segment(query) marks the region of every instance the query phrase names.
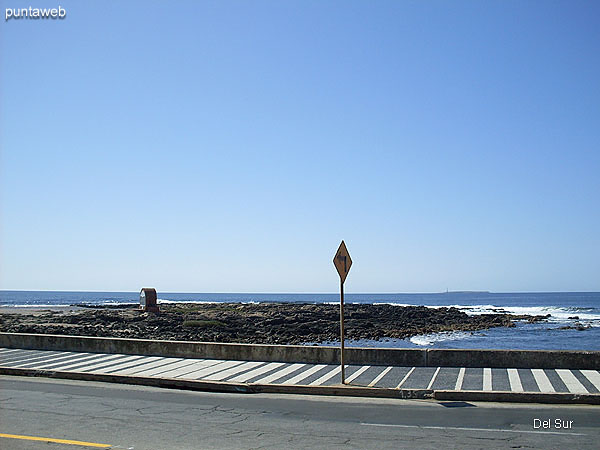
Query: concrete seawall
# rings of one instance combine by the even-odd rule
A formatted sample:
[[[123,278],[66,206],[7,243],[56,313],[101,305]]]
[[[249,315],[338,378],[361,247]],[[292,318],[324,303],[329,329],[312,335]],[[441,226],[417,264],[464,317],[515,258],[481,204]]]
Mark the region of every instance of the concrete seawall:
[[[335,364],[339,363],[339,348],[328,347],[276,345],[217,343],[91,337],[56,335],[9,333],[0,333],[0,347],[13,348],[101,353],[116,353],[138,355],[256,361],[300,362],[309,363]],[[600,351],[482,350],[419,349],[346,348],[346,364],[447,367],[480,367],[503,368],[592,369],[600,371]]]

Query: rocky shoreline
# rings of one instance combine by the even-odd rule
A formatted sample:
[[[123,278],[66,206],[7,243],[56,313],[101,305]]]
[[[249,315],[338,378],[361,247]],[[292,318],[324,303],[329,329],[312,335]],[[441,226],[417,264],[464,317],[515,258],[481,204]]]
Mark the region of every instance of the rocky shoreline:
[[[339,341],[339,306],[323,304],[270,303],[249,304],[229,303],[198,304],[181,303],[177,304],[160,305],[160,314],[139,311],[135,305],[106,308],[96,306],[87,308],[79,304],[75,310],[8,313],[0,311],[0,330],[4,332],[55,334],[108,337],[267,344],[300,344]],[[515,327],[514,322],[520,320],[535,322],[546,320],[546,316],[519,316],[507,314],[487,314],[470,316],[456,308],[431,308],[415,306],[404,307],[391,305],[347,304],[345,308],[345,319],[346,339],[357,340],[382,340],[388,338],[406,339],[416,335],[447,331],[474,331],[496,327]]]

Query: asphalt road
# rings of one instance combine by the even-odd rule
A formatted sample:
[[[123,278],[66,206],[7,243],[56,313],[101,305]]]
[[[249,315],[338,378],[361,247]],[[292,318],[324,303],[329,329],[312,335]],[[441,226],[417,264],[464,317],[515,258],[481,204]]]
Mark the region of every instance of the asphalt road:
[[[89,382],[1,376],[0,381],[0,449],[93,448],[89,447],[4,437],[10,435],[84,441],[90,444],[104,444],[113,449],[310,448],[462,448],[597,448],[600,437],[600,407],[571,405],[558,406],[481,403],[442,403],[429,400],[413,401],[390,399],[369,399],[263,394],[229,394],[181,391]],[[544,420],[550,420],[551,429],[543,429]],[[570,428],[557,428],[557,423]]]

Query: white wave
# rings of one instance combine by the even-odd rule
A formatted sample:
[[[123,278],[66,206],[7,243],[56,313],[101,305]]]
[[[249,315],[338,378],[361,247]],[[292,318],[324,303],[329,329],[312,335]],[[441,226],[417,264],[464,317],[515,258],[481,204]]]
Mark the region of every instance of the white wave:
[[[403,304],[405,303],[384,302],[374,302],[373,305],[386,305],[402,307],[420,306],[424,306],[426,305]],[[430,307],[431,306],[426,306],[428,307]]]
[[[483,305],[461,305],[455,304],[457,305],[448,305],[447,308],[456,308],[468,314],[473,315],[490,314],[507,312],[504,308],[494,305],[489,304]]]
[[[518,315],[544,316],[549,315],[548,321],[565,321],[574,320],[569,317],[578,317],[578,320],[600,321],[600,314],[595,313],[583,312],[593,310],[590,308],[572,308],[552,306],[532,306],[528,307],[512,306],[478,305],[451,305],[457,308],[468,314],[473,315],[500,313],[504,313]]]
[[[127,302],[113,302],[113,301],[101,303],[89,303],[83,302],[79,304],[81,304],[93,306],[103,306],[124,305],[128,305],[137,304],[138,302],[134,300]]]
[[[600,314],[588,313],[581,312],[581,308],[570,308],[550,306],[544,306],[542,307],[508,307],[504,308],[508,313],[515,314],[538,315],[545,315],[550,314],[549,322],[562,322],[574,320],[586,321],[590,321],[592,326],[600,326],[600,323],[595,324],[592,322],[600,322]],[[578,317],[578,319],[568,319],[571,317]]]
[[[174,300],[162,299],[158,298],[156,303],[163,304],[178,304],[182,303],[189,304],[212,304],[229,303],[227,302],[216,301],[198,300]],[[237,301],[233,303],[240,304],[260,304],[263,302],[255,301]]]
[[[545,316],[551,314],[550,321],[558,321],[573,320],[568,317],[579,317],[580,320],[600,321],[600,314],[588,312],[595,310],[592,308],[573,308],[553,306],[532,306],[528,307],[512,306],[500,306],[488,304],[486,305],[422,305],[431,308],[449,308],[454,307],[470,315],[493,314],[503,313],[519,315],[530,315],[534,316],[539,315]]]
[[[223,302],[211,301],[187,300],[174,300],[162,299],[158,298],[156,303],[163,304],[175,304],[180,303],[201,304],[212,304],[221,303]]]
[[[586,325],[590,325],[594,327],[600,327],[600,314],[592,312],[595,308],[582,308],[576,307],[572,308],[553,306],[531,306],[527,307],[513,306],[499,306],[490,304],[472,305],[461,305],[457,304],[451,305],[417,305],[388,302],[372,303],[406,307],[411,306],[422,306],[433,309],[448,308],[456,308],[469,315],[496,314],[500,314],[504,313],[518,315],[545,316],[551,314],[547,320],[552,323],[571,323],[578,320]],[[578,317],[578,319],[569,319],[572,317]]]
[[[473,314],[484,314],[498,312],[498,311],[502,312],[503,308],[493,305],[460,305],[456,304],[452,305],[432,305],[416,304],[412,304],[389,302],[374,302],[373,305],[386,305],[402,307],[424,307],[433,309],[448,308],[456,308],[462,310],[466,310],[465,312]]]
[[[472,332],[456,331],[452,331],[448,332],[432,333],[431,334],[412,336],[409,341],[416,345],[423,346],[428,346],[432,345],[437,342],[447,341],[458,340],[464,339],[472,336]]]
[[[56,308],[76,307],[80,305],[83,305],[91,307],[96,307],[100,308],[106,306],[110,306],[131,305],[137,303],[132,301],[133,302],[114,302],[92,303],[81,302],[77,303],[57,304],[53,303],[39,304],[4,304],[0,305],[0,308]]]
[[[0,305],[0,308],[36,308],[57,307],[68,307],[72,305],[70,304],[3,304],[5,305]]]

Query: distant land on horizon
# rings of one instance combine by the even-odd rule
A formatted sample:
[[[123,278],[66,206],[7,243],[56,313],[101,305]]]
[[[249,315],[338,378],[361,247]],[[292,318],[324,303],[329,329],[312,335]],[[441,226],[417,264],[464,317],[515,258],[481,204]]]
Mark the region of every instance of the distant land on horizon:
[[[448,291],[434,292],[346,292],[346,294],[357,295],[425,295],[448,294],[548,294],[571,293],[600,293],[600,291],[592,290],[581,290],[547,291],[540,290],[532,291],[504,291],[474,290],[446,290]],[[339,292],[283,292],[245,292],[241,291],[237,292],[220,292],[166,291],[157,289],[157,292],[161,292],[167,294],[204,294],[235,295],[243,294],[262,295],[260,294],[269,295],[288,294],[295,295],[328,295],[339,294]],[[0,289],[0,292],[38,292],[59,293],[63,292],[68,293],[138,293],[139,290],[132,291],[126,290],[59,290],[51,289],[47,290],[23,289]]]

